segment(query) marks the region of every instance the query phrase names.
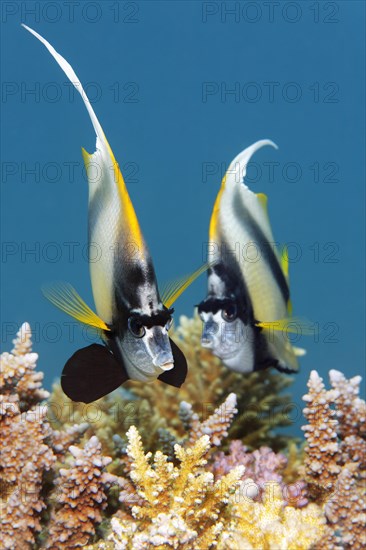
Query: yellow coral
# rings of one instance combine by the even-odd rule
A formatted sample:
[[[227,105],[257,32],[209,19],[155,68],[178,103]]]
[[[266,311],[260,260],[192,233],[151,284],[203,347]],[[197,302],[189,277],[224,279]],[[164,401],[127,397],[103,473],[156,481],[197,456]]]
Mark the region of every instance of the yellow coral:
[[[234,502],[231,509],[231,514],[233,518],[221,534],[217,550],[248,550],[252,549],[277,550],[303,550],[308,549],[321,537],[324,530],[325,520],[322,509],[315,504],[311,504],[301,509],[285,506],[283,499],[280,485],[275,482],[269,482],[266,488],[263,502],[253,502],[251,498],[245,494],[245,490],[240,492],[239,499],[235,496],[239,502]]]
[[[109,539],[115,542],[117,548],[148,548],[152,546],[157,549],[174,548],[205,550],[215,543],[224,523],[217,520],[228,501],[229,494],[239,483],[245,467],[239,466],[215,482],[212,472],[205,471],[204,467],[206,463],[205,457],[210,447],[209,435],[203,435],[192,446],[185,448],[175,444],[175,454],[180,463],[178,468],[162,453],[157,451],[151,464],[152,453],[144,454],[140,434],[133,425],[127,433],[129,443],[127,451],[133,462],[130,475],[142,504],[131,506],[132,517],[128,519],[113,519],[111,524],[113,531]]]

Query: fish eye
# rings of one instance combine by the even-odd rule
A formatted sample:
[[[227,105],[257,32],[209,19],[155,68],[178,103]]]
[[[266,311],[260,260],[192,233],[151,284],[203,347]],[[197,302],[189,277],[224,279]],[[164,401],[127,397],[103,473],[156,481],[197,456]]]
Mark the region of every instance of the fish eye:
[[[145,328],[140,321],[133,317],[128,318],[128,327],[132,335],[137,338],[141,338],[145,335],[146,331]]]
[[[167,322],[165,326],[165,328],[168,332],[171,327],[173,322],[173,318],[170,318]]]
[[[222,310],[222,314],[221,314],[223,319],[228,322],[232,322],[236,319],[237,315],[237,310],[236,303],[235,305],[234,303],[227,306]]]

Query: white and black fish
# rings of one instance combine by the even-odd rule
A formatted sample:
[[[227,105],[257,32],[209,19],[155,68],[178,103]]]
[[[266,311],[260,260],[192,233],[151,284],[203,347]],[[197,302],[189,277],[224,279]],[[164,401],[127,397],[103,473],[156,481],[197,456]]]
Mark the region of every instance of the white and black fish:
[[[96,242],[102,253],[99,260],[90,262],[90,271],[93,294],[97,315],[88,307],[71,285],[63,284],[49,288],[44,293],[55,305],[81,322],[96,327],[100,330],[104,345],[94,344],[79,350],[68,360],[62,372],[61,384],[64,391],[73,401],[91,402],[111,392],[128,379],[148,382],[157,378],[166,383],[178,387],[184,382],[187,372],[186,358],[176,344],[169,338],[168,331],[172,322],[172,304],[180,294],[206,267],[199,270],[189,277],[170,287],[168,294],[160,298],[153,263],[144,239],[121,172],[102,128],[79,80],[69,63],[41,36],[27,26],[22,25],[43,43],[81,95],[88,112],[96,134],[96,151],[91,155],[82,150],[88,176],[89,188],[89,246]]]
[[[286,249],[280,254],[276,248],[267,212],[267,197],[263,194],[255,194],[244,183],[247,165],[254,153],[264,145],[277,146],[271,140],[260,140],[241,152],[231,163],[223,179],[211,216],[209,232],[209,246],[208,295],[197,307],[204,324],[201,344],[222,359],[225,365],[233,370],[244,373],[272,366],[284,372],[294,372],[298,370],[297,355],[303,355],[305,351],[292,346],[286,333],[299,330],[299,321],[292,318],[288,274],[288,258]]]

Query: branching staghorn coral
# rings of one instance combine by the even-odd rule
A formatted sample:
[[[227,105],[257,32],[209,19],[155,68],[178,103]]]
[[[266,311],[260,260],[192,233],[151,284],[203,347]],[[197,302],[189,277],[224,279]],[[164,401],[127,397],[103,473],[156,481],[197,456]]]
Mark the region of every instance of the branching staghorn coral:
[[[31,352],[31,338],[29,325],[24,323],[15,339],[12,354],[6,353],[1,354],[0,384],[1,388],[0,403],[0,427],[1,431],[0,450],[0,469],[1,499],[0,503],[2,544],[5,549],[20,548],[34,543],[37,535],[41,530],[40,516],[46,505],[42,493],[43,475],[51,469],[55,461],[55,457],[47,442],[51,435],[51,430],[45,418],[46,408],[41,406],[40,402],[49,395],[41,386],[43,375],[34,371],[38,355]]]
[[[366,547],[366,533],[365,529],[366,521],[366,507],[365,484],[361,483],[357,474],[358,465],[354,463],[343,466],[340,474],[337,480],[335,493],[327,503],[325,509],[327,518],[331,524],[338,529],[341,536],[341,541],[342,547],[356,550],[360,550]],[[339,537],[334,537],[334,544],[340,543]]]
[[[334,400],[336,408],[336,416],[338,420],[338,426],[337,431],[341,441],[341,452],[345,454],[343,458],[343,462],[347,462],[351,457],[353,461],[358,462],[362,470],[366,470],[366,405],[365,401],[359,398],[361,376],[355,376],[348,381],[340,371],[332,369],[329,373],[330,382],[332,386],[337,393]]]
[[[0,471],[1,485],[6,488],[6,493],[1,495],[0,509],[1,513],[1,535],[3,548],[11,549],[16,548],[24,548],[24,544],[34,544],[36,535],[41,531],[40,516],[46,505],[42,492],[44,474],[52,468],[55,458],[46,441],[50,434],[49,428],[44,419],[44,409],[40,408],[21,413],[18,400],[5,401],[2,395],[0,404],[1,410],[1,438]]]
[[[170,548],[220,550],[264,549],[359,550],[365,545],[363,529],[365,517],[365,403],[358,397],[360,377],[348,380],[338,371],[330,371],[332,389],[327,391],[316,373],[311,376],[307,401],[307,446],[303,455],[292,446],[287,466],[284,456],[267,447],[252,450],[237,441],[223,454],[223,444],[231,423],[237,408],[235,395],[225,392],[212,408],[211,401],[202,416],[186,392],[186,403],[179,408],[179,400],[173,400],[176,413],[175,428],[171,429],[167,419],[149,434],[149,422],[128,410],[121,408],[123,422],[116,413],[116,403],[136,405],[141,402],[125,392],[116,391],[98,407],[68,403],[66,398],[45,404],[47,393],[42,388],[42,374],[35,372],[37,355],[32,352],[29,326],[24,325],[18,334],[12,354],[2,354],[0,413],[2,433],[0,458],[2,545],[5,549],[78,548],[166,550]],[[311,504],[304,501],[298,509],[290,491],[284,492],[284,482],[297,484],[304,474],[310,483]],[[311,456],[328,465],[330,460],[341,469],[325,490],[321,473],[325,465],[311,469]],[[154,454],[144,452],[141,437],[136,427],[130,427],[128,446],[121,426],[143,423],[150,450],[160,447]],[[336,443],[336,450],[326,444],[318,455],[313,454],[322,437],[325,442]],[[110,447],[113,451],[114,461],[104,454]],[[153,403],[145,399],[146,410],[148,415]],[[104,438],[101,442],[93,435],[97,432]],[[306,461],[301,472],[302,455]],[[259,496],[254,483],[261,487]],[[158,432],[159,440],[151,442]],[[160,408],[153,413],[158,417]]]
[[[131,506],[131,518],[118,519],[114,517],[111,522],[112,532],[109,538],[114,544],[114,548],[143,550],[151,548],[164,549],[172,548],[205,550],[214,547],[233,550],[269,548],[280,548],[286,550],[307,549],[320,538],[324,529],[325,519],[321,508],[313,503],[300,511],[284,504],[280,485],[275,482],[268,483],[262,503],[252,502],[250,481],[240,484],[245,468],[239,464],[218,480],[204,469],[207,460],[203,458],[209,451],[209,436],[203,436],[186,449],[176,444],[175,451],[180,463],[178,468],[158,451],[151,462],[151,452],[145,455],[139,434],[133,426],[128,433],[129,441],[128,452],[132,462],[131,478],[140,501],[138,505]],[[104,542],[94,548],[105,548]]]
[[[232,504],[231,513],[233,517],[221,534],[217,550],[244,550],[270,549],[293,550],[303,550],[311,548],[319,539],[324,531],[325,518],[321,508],[315,504],[311,504],[301,509],[297,509],[290,506],[286,506],[282,496],[281,487],[277,482],[267,484],[262,502],[253,502],[249,495],[245,493],[245,486],[240,494],[240,498]]]
[[[173,548],[205,550],[215,542],[224,525],[219,521],[220,514],[227,503],[229,493],[235,489],[245,469],[241,465],[233,469],[220,480],[215,482],[213,474],[204,469],[206,462],[204,458],[210,447],[209,435],[203,435],[186,449],[176,443],[174,451],[180,464],[177,468],[165,455],[157,451],[151,464],[152,453],[144,454],[141,438],[136,428],[132,426],[127,433],[129,443],[127,451],[132,461],[132,466],[130,476],[140,500],[139,504],[131,506],[131,518],[119,520],[113,518],[111,539],[118,548]]]
[[[77,443],[82,437],[85,431],[88,429],[89,425],[86,423],[81,423],[69,427],[65,427],[64,431],[54,430],[52,432],[52,447],[55,455],[58,460],[62,461],[70,446],[71,445]]]
[[[330,550],[340,548],[354,549],[365,548],[366,542],[364,526],[366,521],[365,471],[366,439],[365,427],[366,403],[358,397],[361,377],[357,376],[348,381],[340,371],[331,370],[329,374],[332,390],[326,390],[322,380],[316,371],[312,371],[308,382],[309,392],[303,397],[307,404],[304,412],[309,424],[304,427],[307,444],[305,448],[305,471],[315,498],[322,498],[325,502],[325,512],[329,523],[323,539],[316,548],[327,546]]]
[[[12,354],[6,353],[1,354],[1,367],[0,424],[1,430],[0,463],[1,498],[0,503],[2,548],[20,550],[30,547],[37,548],[45,538],[48,511],[52,508],[51,517],[48,527],[50,534],[46,546],[50,548],[75,548],[81,544],[73,544],[75,540],[87,541],[89,536],[85,537],[85,533],[94,533],[91,524],[99,522],[98,511],[105,506],[103,488],[117,478],[101,471],[111,461],[101,456],[99,443],[93,437],[82,450],[71,446],[82,434],[86,428],[85,424],[70,427],[67,431],[54,431],[47,421],[47,405],[41,402],[50,394],[41,388],[43,374],[35,372],[37,354],[31,352],[31,337],[29,325],[23,324],[15,340]],[[65,463],[74,456],[74,469],[64,470],[59,468],[61,462]],[[53,476],[55,489],[50,491]]]
[[[223,404],[218,407],[207,419],[200,421],[197,413],[194,413],[190,404],[184,401],[180,403],[178,414],[183,422],[185,428],[189,433],[189,442],[193,443],[199,439],[203,434],[210,435],[211,443],[217,446],[221,444],[222,439],[228,435],[228,429],[232,422],[234,416],[237,412],[236,406],[237,400],[235,393],[230,393]]]
[[[16,386],[16,392],[19,400],[19,404],[21,411],[29,410],[32,406],[41,402],[49,397],[49,393],[42,388],[43,374],[35,371],[38,354],[32,352],[31,330],[28,323],[24,323],[21,327],[16,337],[13,342],[14,347],[11,353],[4,352],[1,356],[1,369],[0,380],[2,391],[2,395],[10,395],[14,393]]]
[[[310,481],[321,489],[327,490],[331,490],[336,481],[341,469],[338,463],[340,450],[339,447],[337,431],[338,423],[335,410],[331,408],[331,403],[333,403],[337,393],[333,390],[326,392],[323,382],[317,372],[313,370],[310,375],[308,383],[309,393],[303,396],[303,400],[307,402],[307,406],[304,410],[304,414],[309,423],[302,428],[307,440],[307,445],[305,451],[305,464],[308,477]]]
[[[69,549],[84,546],[95,533],[95,526],[102,522],[102,512],[107,506],[107,499],[106,490],[114,483],[119,481],[116,477],[106,472],[105,468],[113,459],[101,455],[101,446],[96,436],[93,436],[85,445],[83,449],[70,445],[69,450],[73,458],[71,468],[63,468],[59,470],[59,475],[55,483],[55,491],[53,496],[55,504],[50,520],[50,527],[47,542],[47,548],[55,549],[60,548]]]
[[[111,521],[112,532],[109,538],[115,548],[140,550],[154,548],[163,550],[170,548],[206,550],[215,547],[222,549],[265,548],[298,549],[307,549],[321,537],[325,529],[325,518],[322,509],[315,504],[305,505],[301,511],[294,508],[284,501],[280,484],[271,480],[266,482],[262,502],[254,502],[253,480],[244,478],[245,466],[232,464],[220,477],[207,473],[206,458],[210,447],[208,435],[204,435],[194,441],[189,441],[186,448],[176,444],[175,453],[180,463],[178,467],[159,451],[155,455],[153,461],[151,453],[144,454],[141,438],[135,427],[131,427],[128,433],[129,443],[127,451],[131,461],[131,479],[130,492],[120,496],[126,510],[130,510],[130,516],[116,514]],[[93,548],[107,548],[104,542]],[[264,461],[270,462],[266,449]]]

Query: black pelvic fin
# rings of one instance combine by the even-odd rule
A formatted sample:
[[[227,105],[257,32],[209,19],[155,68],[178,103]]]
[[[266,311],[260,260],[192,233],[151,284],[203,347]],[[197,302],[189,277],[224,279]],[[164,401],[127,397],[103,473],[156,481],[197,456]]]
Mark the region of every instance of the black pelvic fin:
[[[117,361],[113,354],[104,346],[99,344],[93,344],[77,351],[65,364],[61,377],[61,386],[64,392],[71,400],[79,402],[89,403],[98,399],[106,395],[116,389],[129,378],[122,362]]]
[[[186,378],[188,369],[186,359],[183,353],[177,345],[169,338],[173,356],[174,362],[174,367],[170,370],[163,373],[157,378],[165,383],[179,388],[184,382]]]
[[[293,374],[299,372],[286,366],[281,366],[278,360],[270,357],[267,357],[266,359],[259,361],[261,362],[256,362],[254,370],[257,371],[266,369],[271,367],[277,369],[279,372],[289,374]]]
[[[278,361],[277,360],[277,364],[273,365],[279,372],[287,374],[294,374],[298,373],[298,370],[293,369],[289,367],[283,366],[280,365]]]

